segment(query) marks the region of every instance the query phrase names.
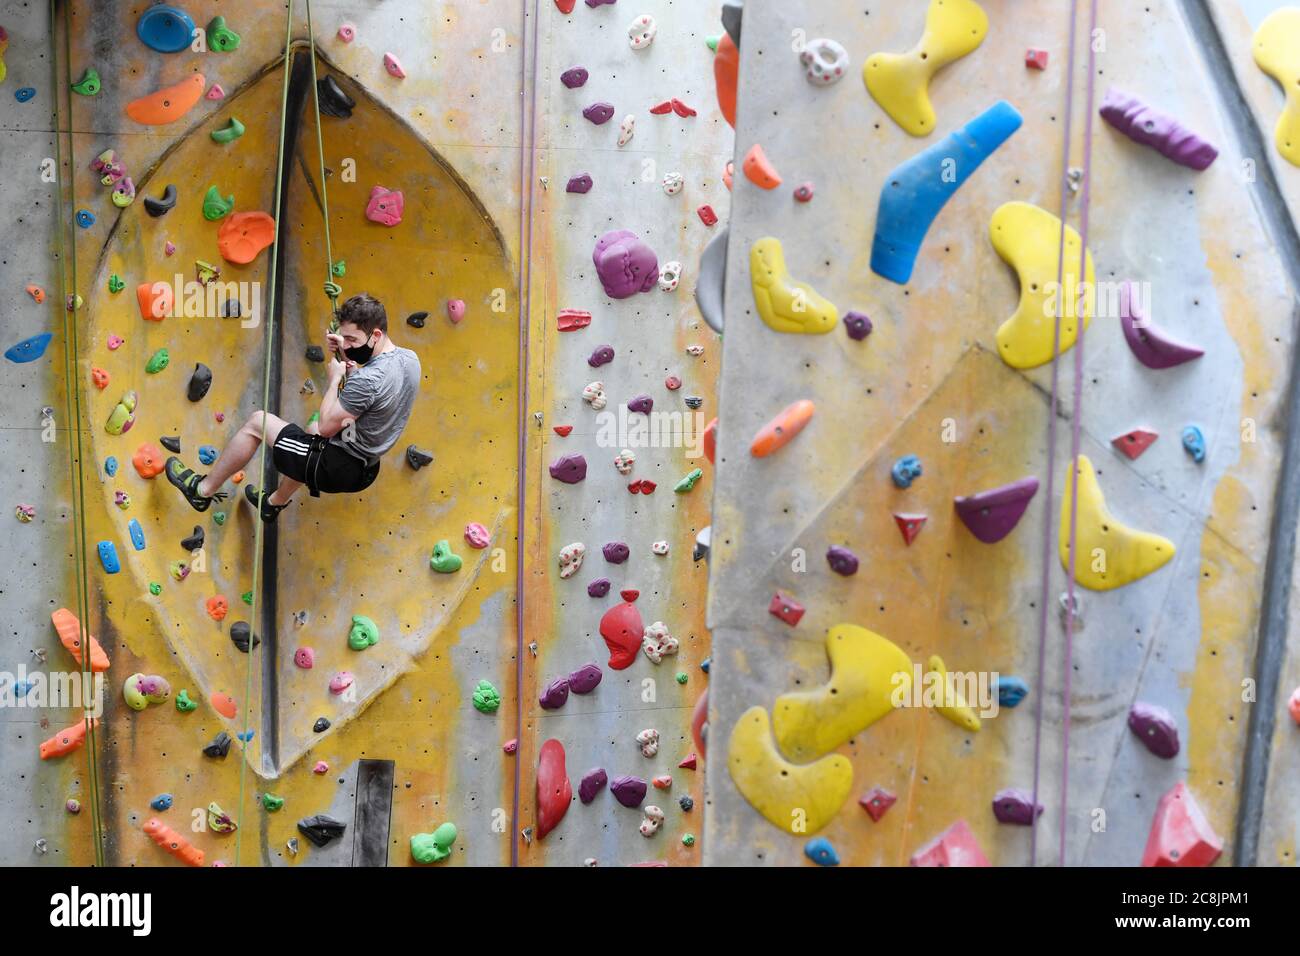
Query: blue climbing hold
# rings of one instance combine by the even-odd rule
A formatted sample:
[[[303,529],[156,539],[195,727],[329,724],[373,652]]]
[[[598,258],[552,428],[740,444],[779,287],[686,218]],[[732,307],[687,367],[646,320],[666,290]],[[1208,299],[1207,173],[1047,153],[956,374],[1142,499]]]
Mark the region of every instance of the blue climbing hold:
[[[1026,682],[1019,677],[1008,675],[999,675],[996,680],[996,688],[1000,707],[1015,708],[1028,694],[1029,688]]]
[[[245,743],[249,742],[253,739],[255,732],[251,730],[247,730],[247,731],[235,734],[239,740]]]
[[[172,795],[164,792],[150,801],[150,807],[157,811],[164,811],[172,807],[174,800]]]
[[[838,854],[829,840],[823,837],[818,837],[811,840],[806,844],[804,852],[809,859],[821,866],[837,866],[841,862]]]
[[[6,350],[4,354],[6,359],[16,363],[25,363],[34,361],[42,357],[52,337],[52,333],[42,333],[20,342]]]
[[[705,674],[709,673],[711,666],[711,657],[707,657],[699,664],[700,668]]]
[[[131,540],[135,550],[140,551],[145,549],[145,538],[143,530],[138,520],[133,518],[129,521],[128,528]]]
[[[16,90],[14,95],[16,100],[21,103],[26,103],[35,97],[37,91],[32,87],[23,87]]]
[[[881,194],[872,249],[871,269],[892,282],[904,284],[910,280],[915,262],[930,226],[948,200],[991,154],[997,150],[1024,123],[1021,115],[1008,102],[1000,101],[945,139],[896,167],[887,178]]]
[[[164,5],[149,7],[141,16],[137,24],[137,35],[143,44],[155,51],[163,53],[177,53],[189,48],[192,42],[195,28],[194,22],[188,14],[178,8]]]
[[[100,560],[105,572],[109,574],[115,574],[119,572],[121,568],[113,541],[106,540],[98,543],[97,547]]]
[[[20,698],[25,698],[35,686],[35,682],[31,680],[19,680],[14,683],[13,688],[16,696]]]
[[[1197,464],[1203,462],[1206,456],[1206,444],[1204,436],[1200,428],[1194,425],[1189,425],[1183,429],[1181,437],[1184,449]]]
[[[118,462],[115,456],[108,456],[104,463],[104,469],[105,473],[108,477],[112,477],[116,475],[118,468]]]
[[[894,483],[898,488],[903,489],[909,488],[915,479],[923,474],[920,459],[914,455],[908,455],[902,457],[895,462],[891,469],[891,476]]]
[[[76,213],[76,221],[79,227],[84,229],[94,225],[96,218],[93,213],[83,208]]]
[[[212,464],[218,458],[218,451],[214,446],[208,445],[199,446],[198,452],[198,456],[200,463],[206,466]]]

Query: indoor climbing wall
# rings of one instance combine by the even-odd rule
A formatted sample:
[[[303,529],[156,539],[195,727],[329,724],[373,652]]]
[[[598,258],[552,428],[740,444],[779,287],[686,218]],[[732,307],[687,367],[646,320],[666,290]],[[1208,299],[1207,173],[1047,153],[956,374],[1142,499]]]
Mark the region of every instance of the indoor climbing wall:
[[[1287,436],[1295,306],[1294,279],[1272,235],[1280,194],[1242,170],[1267,163],[1294,197],[1295,168],[1259,151],[1239,130],[1235,76],[1253,72],[1240,17],[1219,17],[1234,64],[1227,72],[1208,53],[1204,25],[1177,3],[1100,3],[1096,34],[1082,7],[1072,62],[1068,6],[1057,2],[751,5],[742,31],[734,213],[730,243],[709,616],[714,643],[705,863],[947,865],[1204,863],[1233,860],[1258,643],[1277,636],[1261,614],[1278,477]],[[1051,372],[1062,202],[1073,231],[1087,203],[1087,279],[1095,294],[1062,310],[1058,378]],[[1294,862],[1294,799],[1277,782],[1259,863]],[[1276,705],[1276,750],[1294,767],[1295,728],[1283,709],[1296,679],[1293,662]],[[1282,98],[1252,75],[1248,83],[1269,143]],[[1075,604],[1064,599],[1072,512],[1077,556]],[[1067,285],[1080,273],[1080,235],[1065,237]],[[1071,443],[1079,428],[1079,507],[1070,507]],[[925,697],[947,671],[963,693]],[[804,205],[791,193],[807,182],[815,196]],[[1097,55],[1089,109],[1089,45]]]

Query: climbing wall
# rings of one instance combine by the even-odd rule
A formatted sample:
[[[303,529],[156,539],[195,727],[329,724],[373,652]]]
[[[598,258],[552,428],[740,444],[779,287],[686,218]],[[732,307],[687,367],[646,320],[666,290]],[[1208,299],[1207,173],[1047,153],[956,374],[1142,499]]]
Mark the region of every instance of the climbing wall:
[[[1280,466],[1287,437],[1296,291],[1274,230],[1283,192],[1294,196],[1295,168],[1260,155],[1237,124],[1236,78],[1204,53],[1203,24],[1176,3],[1099,3],[1098,34],[1090,35],[1082,6],[1071,93],[1068,4],[988,0],[986,37],[969,2],[938,11],[925,40],[927,4],[755,4],[744,14],[734,207],[729,256],[709,617],[714,643],[705,863],[790,865],[820,854],[856,864],[970,863],[978,850],[991,863],[1139,864],[1162,797],[1185,783],[1171,803],[1196,802],[1233,862],[1251,701],[1256,700],[1256,641],[1279,639],[1273,617],[1261,614]],[[1089,248],[1098,280],[1088,332],[1052,366],[1026,359],[1036,312],[1000,335],[999,327],[1057,279],[1058,215],[1067,168],[1085,166],[1084,125],[1092,130],[1090,173],[1065,194],[1073,229],[1090,186]],[[1220,150],[1206,172],[1175,164],[1099,119],[1097,110],[1112,85],[1174,117]],[[1075,424],[1108,512],[1081,500],[1076,538],[1086,551],[1068,656],[1060,525]],[[947,669],[985,680],[970,708],[893,707],[890,678],[900,670],[919,688],[936,655]],[[1145,366],[1126,342],[1116,291],[1127,280],[1150,285],[1139,347],[1172,339],[1194,344],[1204,355],[1161,370]],[[1258,863],[1294,863],[1294,802],[1277,782]],[[820,37],[838,40],[848,56],[844,78],[828,86],[810,84],[795,49]],[[946,64],[928,85],[934,116],[880,54],[908,51],[920,77]],[[1296,679],[1292,662],[1273,715],[1282,767],[1294,766],[1295,727],[1282,709]],[[1240,16],[1218,17],[1239,74],[1251,73]],[[1137,428],[1160,436],[1137,458],[1111,442]],[[776,453],[758,458],[750,446],[769,421],[783,429]],[[1280,97],[1251,77],[1259,113],[1275,119]],[[1242,175],[1247,158],[1275,169],[1282,188]],[[965,523],[953,499],[1006,487],[998,500],[976,500]],[[1199,428],[1207,452],[1198,463],[1180,440],[1188,425]],[[1144,738],[1127,728],[1134,705],[1163,708],[1168,718],[1135,720]],[[1095,103],[1086,109],[1089,40],[1097,47]],[[791,436],[800,416],[784,408],[803,399],[816,406],[803,431]],[[1029,821],[1034,790],[1043,809],[1035,832],[998,819]],[[740,168],[755,143],[766,154],[750,178]],[[1075,402],[1074,357],[1082,354],[1081,401]],[[791,195],[805,181],[816,188],[807,206]],[[1025,63],[1029,49],[1047,51],[1043,70]],[[1054,455],[1047,439],[1057,392]],[[910,277],[899,265],[920,245]],[[1078,237],[1066,262],[1078,273]]]

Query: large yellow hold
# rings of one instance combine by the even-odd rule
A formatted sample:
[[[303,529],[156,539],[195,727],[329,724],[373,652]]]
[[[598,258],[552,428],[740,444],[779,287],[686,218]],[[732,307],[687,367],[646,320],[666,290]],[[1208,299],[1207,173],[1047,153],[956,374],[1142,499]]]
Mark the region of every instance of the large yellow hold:
[[[1077,339],[1080,312],[1085,329],[1090,322],[1095,304],[1095,269],[1091,252],[1086,257],[1084,287],[1080,295],[1069,292],[1078,288],[1078,272],[1082,239],[1073,228],[1066,227],[1064,274],[1060,270],[1061,219],[1049,212],[1026,202],[1008,202],[995,211],[990,224],[990,237],[995,250],[1018,274],[1022,294],[1016,312],[999,327],[996,336],[999,355],[1011,367],[1019,369],[1033,368],[1052,361],[1059,289],[1067,290],[1060,297],[1060,355],[1072,347]]]
[[[915,47],[903,54],[877,53],[868,59],[863,70],[864,81],[870,94],[892,119],[908,133],[917,137],[927,136],[935,130],[937,121],[929,95],[929,85],[933,76],[946,65],[969,54],[981,44],[988,31],[988,17],[975,0],[932,0],[927,13],[925,31]]]
[[[773,745],[767,713],[762,706],[754,706],[741,715],[732,732],[729,746],[728,763],[730,774],[740,793],[760,813],[775,826],[794,835],[800,836],[816,832],[832,820],[849,796],[853,781],[851,764],[846,757],[836,754],[803,766],[789,763],[780,756]]]
[[[812,334],[825,334],[837,324],[839,315],[836,306],[819,294],[807,284],[793,280],[788,272],[781,243],[777,238],[768,237],[756,241],[751,248],[751,280],[756,307],[765,323],[778,332]]]
[[[1286,104],[1275,128],[1275,141],[1278,151],[1292,164],[1300,166],[1300,7],[1288,7],[1277,10],[1264,20],[1254,36],[1254,59],[1261,70],[1273,77],[1284,89]]]
[[[773,713],[775,737],[782,753],[796,761],[810,761],[832,751],[893,710],[894,693],[905,696],[910,692],[912,663],[907,654],[886,638],[865,628],[850,624],[840,624],[828,629],[825,648],[832,668],[828,683],[812,690],[785,694],[777,698]]]
[[[1175,552],[1174,542],[1156,534],[1134,530],[1116,520],[1108,510],[1092,464],[1088,457],[1079,455],[1077,469],[1079,500],[1077,515],[1077,544],[1075,556],[1075,581],[1092,590],[1112,590],[1133,582],[1159,569],[1171,560]],[[1059,530],[1059,555],[1064,569],[1069,570],[1070,511],[1075,482],[1068,478],[1062,501]]]

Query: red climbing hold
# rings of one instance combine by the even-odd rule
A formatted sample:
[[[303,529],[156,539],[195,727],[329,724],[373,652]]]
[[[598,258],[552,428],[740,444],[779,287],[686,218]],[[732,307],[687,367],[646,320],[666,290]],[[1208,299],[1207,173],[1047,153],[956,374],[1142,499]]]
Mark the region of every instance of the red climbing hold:
[[[1214,832],[1201,809],[1183,782],[1179,782],[1160,799],[1154,818],[1142,860],[1143,867],[1208,867],[1216,861],[1222,852],[1222,839]]]
[[[657,484],[651,480],[645,479],[640,479],[632,481],[628,486],[629,492],[633,494],[641,493],[647,495],[651,494],[657,489]]]
[[[665,115],[673,112],[673,100],[661,102],[650,108],[649,113],[656,115]]]
[[[568,14],[572,13],[576,4],[576,0],[555,0],[557,9],[563,14]]]
[[[564,309],[557,315],[557,324],[560,332],[577,330],[589,326],[592,318],[591,313],[578,310]]]
[[[537,808],[537,837],[540,841],[559,824],[567,812],[573,796],[571,784],[567,776],[564,747],[558,740],[548,739],[540,749],[536,786]]]
[[[910,859],[910,865],[916,867],[989,867],[990,863],[983,853],[969,827],[964,820],[960,819],[936,838],[917,851]]]
[[[910,545],[919,534],[926,522],[928,516],[921,514],[909,514],[895,513],[893,516],[906,544]]]
[[[735,125],[739,66],[739,51],[729,34],[724,33],[721,37],[715,52],[714,65],[716,94],[720,110],[727,123],[734,129]]]
[[[573,425],[558,425],[553,427],[554,432],[561,437],[567,437],[572,431]]]
[[[697,757],[695,753],[691,753],[676,766],[682,769],[697,770]]]
[[[635,602],[639,596],[639,589],[622,589],[620,592],[620,596],[627,602]]]
[[[1049,56],[1048,51],[1034,48],[1029,48],[1026,53],[1025,58],[1025,63],[1026,67],[1042,71],[1047,68]]]
[[[897,800],[896,795],[880,787],[876,787],[859,798],[859,804],[875,822],[879,821]]]
[[[703,449],[706,456],[710,463],[715,463],[716,447],[718,424],[718,420],[715,416],[706,427],[703,436]]]
[[[704,204],[696,210],[702,222],[707,226],[712,227],[719,221],[716,213],[710,205]]]
[[[642,643],[644,625],[641,615],[633,603],[638,592],[623,591],[624,602],[606,611],[601,620],[599,630],[610,652],[608,666],[615,670],[627,669],[636,659]]]
[[[692,716],[691,725],[692,737],[695,743],[698,753],[703,757],[707,758],[708,695],[707,687],[697,700]]]
[[[1118,436],[1112,439],[1112,445],[1131,460],[1136,460],[1158,439],[1158,433],[1142,428],[1136,428],[1127,433]]]
[[[773,595],[769,605],[769,613],[779,618],[792,627],[798,624],[805,612],[805,608],[798,602],[783,596],[778,592]]]
[[[677,98],[671,100],[671,108],[679,117],[686,118],[697,116],[697,111],[686,104]]]

